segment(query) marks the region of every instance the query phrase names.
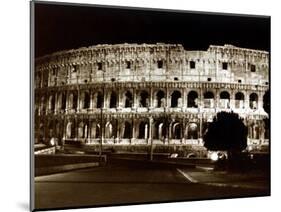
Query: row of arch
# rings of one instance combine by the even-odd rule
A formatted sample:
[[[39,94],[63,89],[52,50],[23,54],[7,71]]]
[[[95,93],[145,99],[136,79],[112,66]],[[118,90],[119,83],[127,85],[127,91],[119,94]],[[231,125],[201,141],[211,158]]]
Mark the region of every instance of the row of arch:
[[[133,107],[134,101],[134,97],[132,92],[128,90],[124,92],[120,97],[116,91],[110,91],[110,93],[106,93],[108,105],[104,105],[104,97],[103,92],[99,91],[91,95],[89,91],[82,92],[78,100],[78,91],[72,91],[67,95],[63,92],[58,94],[57,101],[54,94],[49,95],[48,104],[48,109],[52,111],[56,108],[63,110],[67,109],[77,109],[79,105],[79,109],[100,108],[104,107],[113,108],[117,108],[118,105],[124,108],[129,108]],[[154,93],[154,98],[151,103],[149,92],[145,90],[141,90],[138,95],[136,106],[139,107],[148,107],[150,106],[158,108],[168,106],[166,103],[166,94],[163,90],[159,90]],[[183,97],[181,92],[175,89],[170,96],[169,103],[170,107],[175,108],[183,106]],[[187,95],[187,108],[197,108],[199,103],[198,99],[199,95],[197,91],[191,90]],[[214,104],[215,98],[214,92],[208,91],[203,94],[203,106],[206,108],[212,108],[216,106]],[[219,95],[220,105],[219,107],[230,108],[230,94],[226,91],[222,91]],[[245,106],[245,95],[241,92],[237,92],[235,95],[235,107],[240,108]],[[259,98],[257,94],[253,92],[249,96],[249,107],[252,109],[257,109],[258,105]],[[43,107],[45,102],[44,97],[41,98],[40,106]]]
[[[149,134],[149,121],[141,121],[138,123],[136,123],[136,129],[135,136],[133,136],[133,125],[131,121],[124,121],[119,127],[116,120],[112,120],[114,121],[106,122],[103,129],[99,128],[101,127],[100,123],[91,123],[91,128],[89,132],[89,123],[81,122],[77,125],[78,130],[76,131],[75,122],[68,122],[66,128],[66,139],[76,138],[100,138],[103,132],[105,139],[114,139],[118,137],[121,139],[130,139],[134,137],[138,139],[148,139],[150,135]],[[182,132],[183,127],[181,122],[177,121],[167,124],[162,121],[158,121],[152,126],[153,130],[152,135],[153,139],[163,140],[168,137],[171,139],[180,139],[186,136],[187,139],[198,139],[199,133],[197,123],[189,123],[185,130],[186,132]]]
[[[149,121],[145,119],[134,122],[131,120],[123,120],[121,121],[114,119],[101,124],[100,122],[83,120],[85,121],[78,121],[74,120],[68,121],[65,126],[63,123],[57,121],[53,121],[48,124],[47,132],[44,133],[44,125],[42,122],[39,127],[39,138],[49,137],[50,138],[55,137],[59,138],[80,140],[87,139],[101,139],[102,135],[104,139],[133,139],[131,138],[139,139],[143,139],[147,140],[148,138],[164,141],[167,139],[197,139],[201,137],[200,131],[204,133],[207,127],[207,122],[202,125],[203,129],[200,130],[200,125],[196,122],[189,122],[185,123],[181,120],[176,120],[168,122],[163,119],[157,119],[151,126],[151,130]],[[253,139],[261,139],[268,138],[268,130],[266,130],[263,123],[248,124],[248,138]]]
[[[105,139],[113,139],[117,138],[124,139],[129,139],[133,138],[140,139],[146,139],[151,138],[160,140],[164,140],[165,138],[176,139],[186,138],[187,139],[199,139],[199,128],[197,123],[195,122],[186,123],[185,127],[181,121],[174,121],[170,123],[165,122],[163,119],[156,120],[152,125],[152,131],[150,131],[149,120],[141,120],[134,123],[130,120],[127,120],[120,122],[117,119],[109,121],[105,122],[103,125],[99,122],[94,121],[90,122],[88,121],[84,121],[78,122],[74,120],[67,122],[67,124],[63,126],[63,124],[59,122],[50,122],[48,125],[48,131],[47,133],[49,138],[54,137],[69,139],[84,139],[89,138],[96,139],[100,139],[102,134]],[[39,128],[41,137],[44,137],[44,125],[41,123]],[[65,130],[62,129],[65,127]],[[103,127],[101,130],[102,125]]]

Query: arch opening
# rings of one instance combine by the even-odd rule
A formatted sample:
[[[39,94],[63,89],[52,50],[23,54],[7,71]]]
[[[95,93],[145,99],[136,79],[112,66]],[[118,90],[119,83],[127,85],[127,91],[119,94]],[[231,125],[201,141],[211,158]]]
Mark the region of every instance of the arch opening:
[[[160,90],[156,93],[156,107],[158,108],[166,106],[164,105],[165,101],[165,95],[164,91]]]
[[[198,106],[198,93],[195,91],[190,91],[188,95],[188,107],[191,108],[197,108]]]
[[[257,109],[258,107],[257,102],[258,104],[258,95],[256,93],[252,93],[252,95],[251,93],[249,97],[250,103],[250,108],[253,109]]]
[[[171,107],[173,108],[177,107],[181,107],[181,93],[178,91],[174,91],[171,96]]]
[[[214,94],[212,92],[208,91],[209,92],[205,92],[203,96],[204,98],[204,108],[213,108],[214,106]]]

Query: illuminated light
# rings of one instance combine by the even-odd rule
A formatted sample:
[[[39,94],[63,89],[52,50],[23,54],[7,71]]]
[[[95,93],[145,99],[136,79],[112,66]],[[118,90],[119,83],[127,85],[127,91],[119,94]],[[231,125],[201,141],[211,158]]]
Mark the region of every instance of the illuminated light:
[[[177,153],[173,153],[173,155],[172,153],[170,157],[173,158],[177,158],[178,156],[178,154]]]
[[[215,152],[213,152],[210,156],[211,160],[216,161],[220,158],[219,157],[217,153]]]
[[[55,144],[55,139],[53,138],[51,138],[50,143],[51,146],[54,146]]]
[[[253,147],[252,146],[248,146],[248,151],[252,151],[253,149]]]

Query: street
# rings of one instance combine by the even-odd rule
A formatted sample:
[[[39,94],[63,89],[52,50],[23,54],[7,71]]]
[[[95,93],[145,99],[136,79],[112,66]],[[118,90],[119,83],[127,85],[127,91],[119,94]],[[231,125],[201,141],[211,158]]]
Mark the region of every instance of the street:
[[[191,200],[236,197],[256,196],[269,195],[268,179],[252,177],[248,179],[252,182],[247,184],[247,179],[243,179],[242,183],[238,181],[241,176],[236,176],[234,185],[228,177],[225,181],[219,174],[214,176],[208,172],[192,168],[179,168],[175,166],[166,167],[165,165],[146,164],[146,162],[142,162],[119,160],[111,161],[106,166],[72,171],[68,172],[37,177],[35,179],[35,205],[37,209],[88,206],[114,205],[139,203],[160,202]]]

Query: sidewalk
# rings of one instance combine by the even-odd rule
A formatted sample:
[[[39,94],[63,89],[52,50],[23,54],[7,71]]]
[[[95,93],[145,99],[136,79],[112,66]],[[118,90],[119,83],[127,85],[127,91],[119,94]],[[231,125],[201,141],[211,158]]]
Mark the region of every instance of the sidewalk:
[[[177,170],[182,173],[188,180],[194,183],[198,183],[207,185],[223,187],[235,187],[239,188],[260,189],[269,189],[270,181],[269,175],[265,173],[259,172],[234,173],[230,173],[225,171],[207,171],[197,170],[193,171],[185,169],[183,169]]]
[[[57,173],[74,170],[78,169],[87,168],[95,167],[99,166],[99,163],[97,162],[89,162],[91,163],[86,163],[70,164],[55,166],[51,166],[45,167],[35,168],[35,177],[43,175],[45,175]]]
[[[94,155],[89,155],[61,154],[54,154],[50,155],[36,155],[34,159],[35,171],[35,176],[45,175],[62,172],[78,169],[95,167],[106,164],[106,156],[104,155],[100,156]]]

